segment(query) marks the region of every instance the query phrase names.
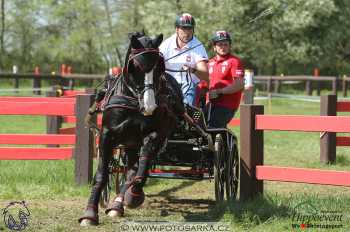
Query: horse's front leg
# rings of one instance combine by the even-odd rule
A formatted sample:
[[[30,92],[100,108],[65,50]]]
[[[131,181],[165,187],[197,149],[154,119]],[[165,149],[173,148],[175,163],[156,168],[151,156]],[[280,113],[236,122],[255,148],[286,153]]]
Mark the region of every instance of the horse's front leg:
[[[100,198],[102,189],[104,188],[106,184],[108,179],[109,169],[109,164],[112,157],[112,153],[113,143],[111,134],[109,130],[104,127],[99,141],[100,154],[97,171],[96,171],[90,196],[84,215],[78,220],[82,226],[89,225],[96,225],[99,223],[98,216],[98,205]]]
[[[151,162],[155,157],[156,154],[158,153],[162,146],[165,138],[159,136],[159,133],[153,132],[144,138],[143,145],[140,150],[139,158],[138,163],[138,169],[136,174],[126,191],[124,200],[128,207],[135,208],[139,206],[143,203],[145,196],[144,197],[143,187],[146,182],[149,168],[150,168]]]
[[[124,204],[123,204],[125,192],[126,192],[135,176],[138,169],[138,150],[140,149],[134,148],[126,148],[125,150],[125,154],[127,161],[127,178],[125,183],[121,186],[120,191],[116,198],[115,197],[114,201],[109,204],[105,212],[107,214],[111,217],[119,216],[123,216],[124,214]]]

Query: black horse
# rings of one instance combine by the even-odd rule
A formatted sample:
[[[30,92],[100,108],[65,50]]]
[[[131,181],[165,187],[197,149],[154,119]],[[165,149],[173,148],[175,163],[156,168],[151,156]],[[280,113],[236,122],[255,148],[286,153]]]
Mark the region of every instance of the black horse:
[[[130,43],[122,76],[108,81],[107,90],[104,96],[102,127],[99,143],[100,153],[99,164],[95,175],[91,193],[85,213],[79,220],[82,225],[98,225],[98,204],[100,199],[101,191],[106,186],[108,175],[108,166],[112,159],[113,148],[120,144],[126,146],[125,155],[126,153],[128,175],[126,183],[122,186],[119,194],[107,208],[106,213],[120,216],[124,215],[124,204],[134,207],[141,205],[144,199],[143,187],[147,178],[147,173],[151,162],[166,144],[167,139],[176,126],[179,120],[186,115],[181,90],[175,79],[165,73],[164,59],[157,49],[163,38],[162,34],[153,39],[141,33],[133,33],[129,35]]]

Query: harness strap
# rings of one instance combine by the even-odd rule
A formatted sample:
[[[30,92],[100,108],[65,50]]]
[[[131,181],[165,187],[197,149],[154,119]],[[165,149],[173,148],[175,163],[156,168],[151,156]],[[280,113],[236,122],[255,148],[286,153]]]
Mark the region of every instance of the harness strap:
[[[124,95],[114,95],[110,97],[110,99],[106,103],[104,107],[104,110],[112,108],[121,108],[128,109],[132,110],[139,111],[139,103],[137,99]]]
[[[112,108],[120,108],[132,110],[138,111],[139,109],[136,107],[128,106],[120,104],[111,104],[107,105],[104,109],[105,110]]]

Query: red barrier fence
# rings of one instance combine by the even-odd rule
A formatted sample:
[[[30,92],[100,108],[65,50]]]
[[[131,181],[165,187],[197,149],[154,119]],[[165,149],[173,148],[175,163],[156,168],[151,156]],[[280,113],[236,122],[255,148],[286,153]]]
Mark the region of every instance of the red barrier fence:
[[[89,93],[94,94],[96,90],[94,89],[87,89],[82,91],[72,90],[64,90],[62,96],[62,97],[66,98],[67,97],[73,97],[77,95],[78,94]],[[76,117],[74,116],[64,116],[62,122],[67,123],[76,123]],[[236,118],[234,118],[229,122],[228,126],[234,127],[235,126],[239,126],[240,122],[240,120]],[[75,128],[63,128],[58,130],[62,131],[59,133],[70,133],[75,130],[73,129]],[[98,125],[101,125],[102,123],[102,115],[98,115],[97,120]]]
[[[0,160],[53,160],[72,159],[74,153],[75,165],[75,179],[78,184],[89,183],[92,179],[92,148],[93,137],[89,129],[84,126],[84,118],[95,97],[89,93],[84,95],[79,95],[75,98],[60,98],[48,97],[44,98],[22,97],[0,97],[0,115],[39,115],[48,116],[48,126],[52,124],[52,120],[58,117],[67,116],[73,116],[77,117],[75,134],[65,135],[61,135],[57,133],[45,134],[0,134],[0,145],[11,145],[15,144],[22,145],[48,145],[52,147],[0,147]],[[75,145],[75,147],[59,147],[59,145]]]
[[[336,161],[336,146],[350,146],[350,137],[343,136],[339,137],[336,136],[336,132],[349,132],[348,127],[350,127],[350,124],[346,124],[346,122],[339,122],[339,126],[345,129],[341,131],[327,131],[321,134],[320,139],[320,158],[321,162],[326,163],[332,163]],[[321,96],[320,107],[320,114],[330,116],[336,116],[338,112],[350,112],[350,102],[342,101],[337,101],[337,95],[327,95],[325,96]],[[341,116],[347,118],[349,117]],[[336,117],[339,118],[340,116]]]
[[[76,129],[73,127],[66,128],[62,128],[62,123],[67,123],[76,124],[76,116],[74,115],[65,115],[61,116],[52,116],[48,117],[47,124],[47,133],[50,134],[75,134]],[[56,100],[58,102],[73,101],[74,103],[76,95],[89,94],[95,94],[95,89],[75,90],[65,90],[61,88],[56,88],[55,88],[51,91],[47,93],[47,96],[51,98]],[[101,121],[101,119],[98,120]]]
[[[350,172],[340,171],[336,171],[322,170],[312,169],[298,168],[284,167],[262,166],[256,166],[256,177],[258,180],[281,181],[288,182],[301,183],[320,184],[324,185],[345,186],[350,186],[349,179]]]
[[[339,132],[350,132],[350,117],[328,116],[308,116],[264,115],[264,108],[260,105],[241,105],[240,112],[241,121],[240,130],[240,150],[241,154],[240,195],[241,199],[248,199],[263,193],[263,180],[292,182],[316,184],[337,185],[350,186],[350,172],[299,168],[289,167],[278,167],[264,166],[264,130],[277,130],[322,132],[326,131]]]

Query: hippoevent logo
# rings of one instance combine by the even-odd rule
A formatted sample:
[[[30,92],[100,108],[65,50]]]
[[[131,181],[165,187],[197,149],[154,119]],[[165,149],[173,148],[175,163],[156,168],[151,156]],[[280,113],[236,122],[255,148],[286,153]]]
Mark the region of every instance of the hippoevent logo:
[[[28,225],[29,221],[30,212],[25,202],[26,201],[13,201],[8,204],[3,210],[3,219],[5,224],[7,228],[13,231],[21,231],[25,229]]]
[[[319,210],[313,205],[309,202],[303,202],[294,207],[292,214],[292,229],[332,229],[343,228],[343,215],[341,211],[325,210]]]

